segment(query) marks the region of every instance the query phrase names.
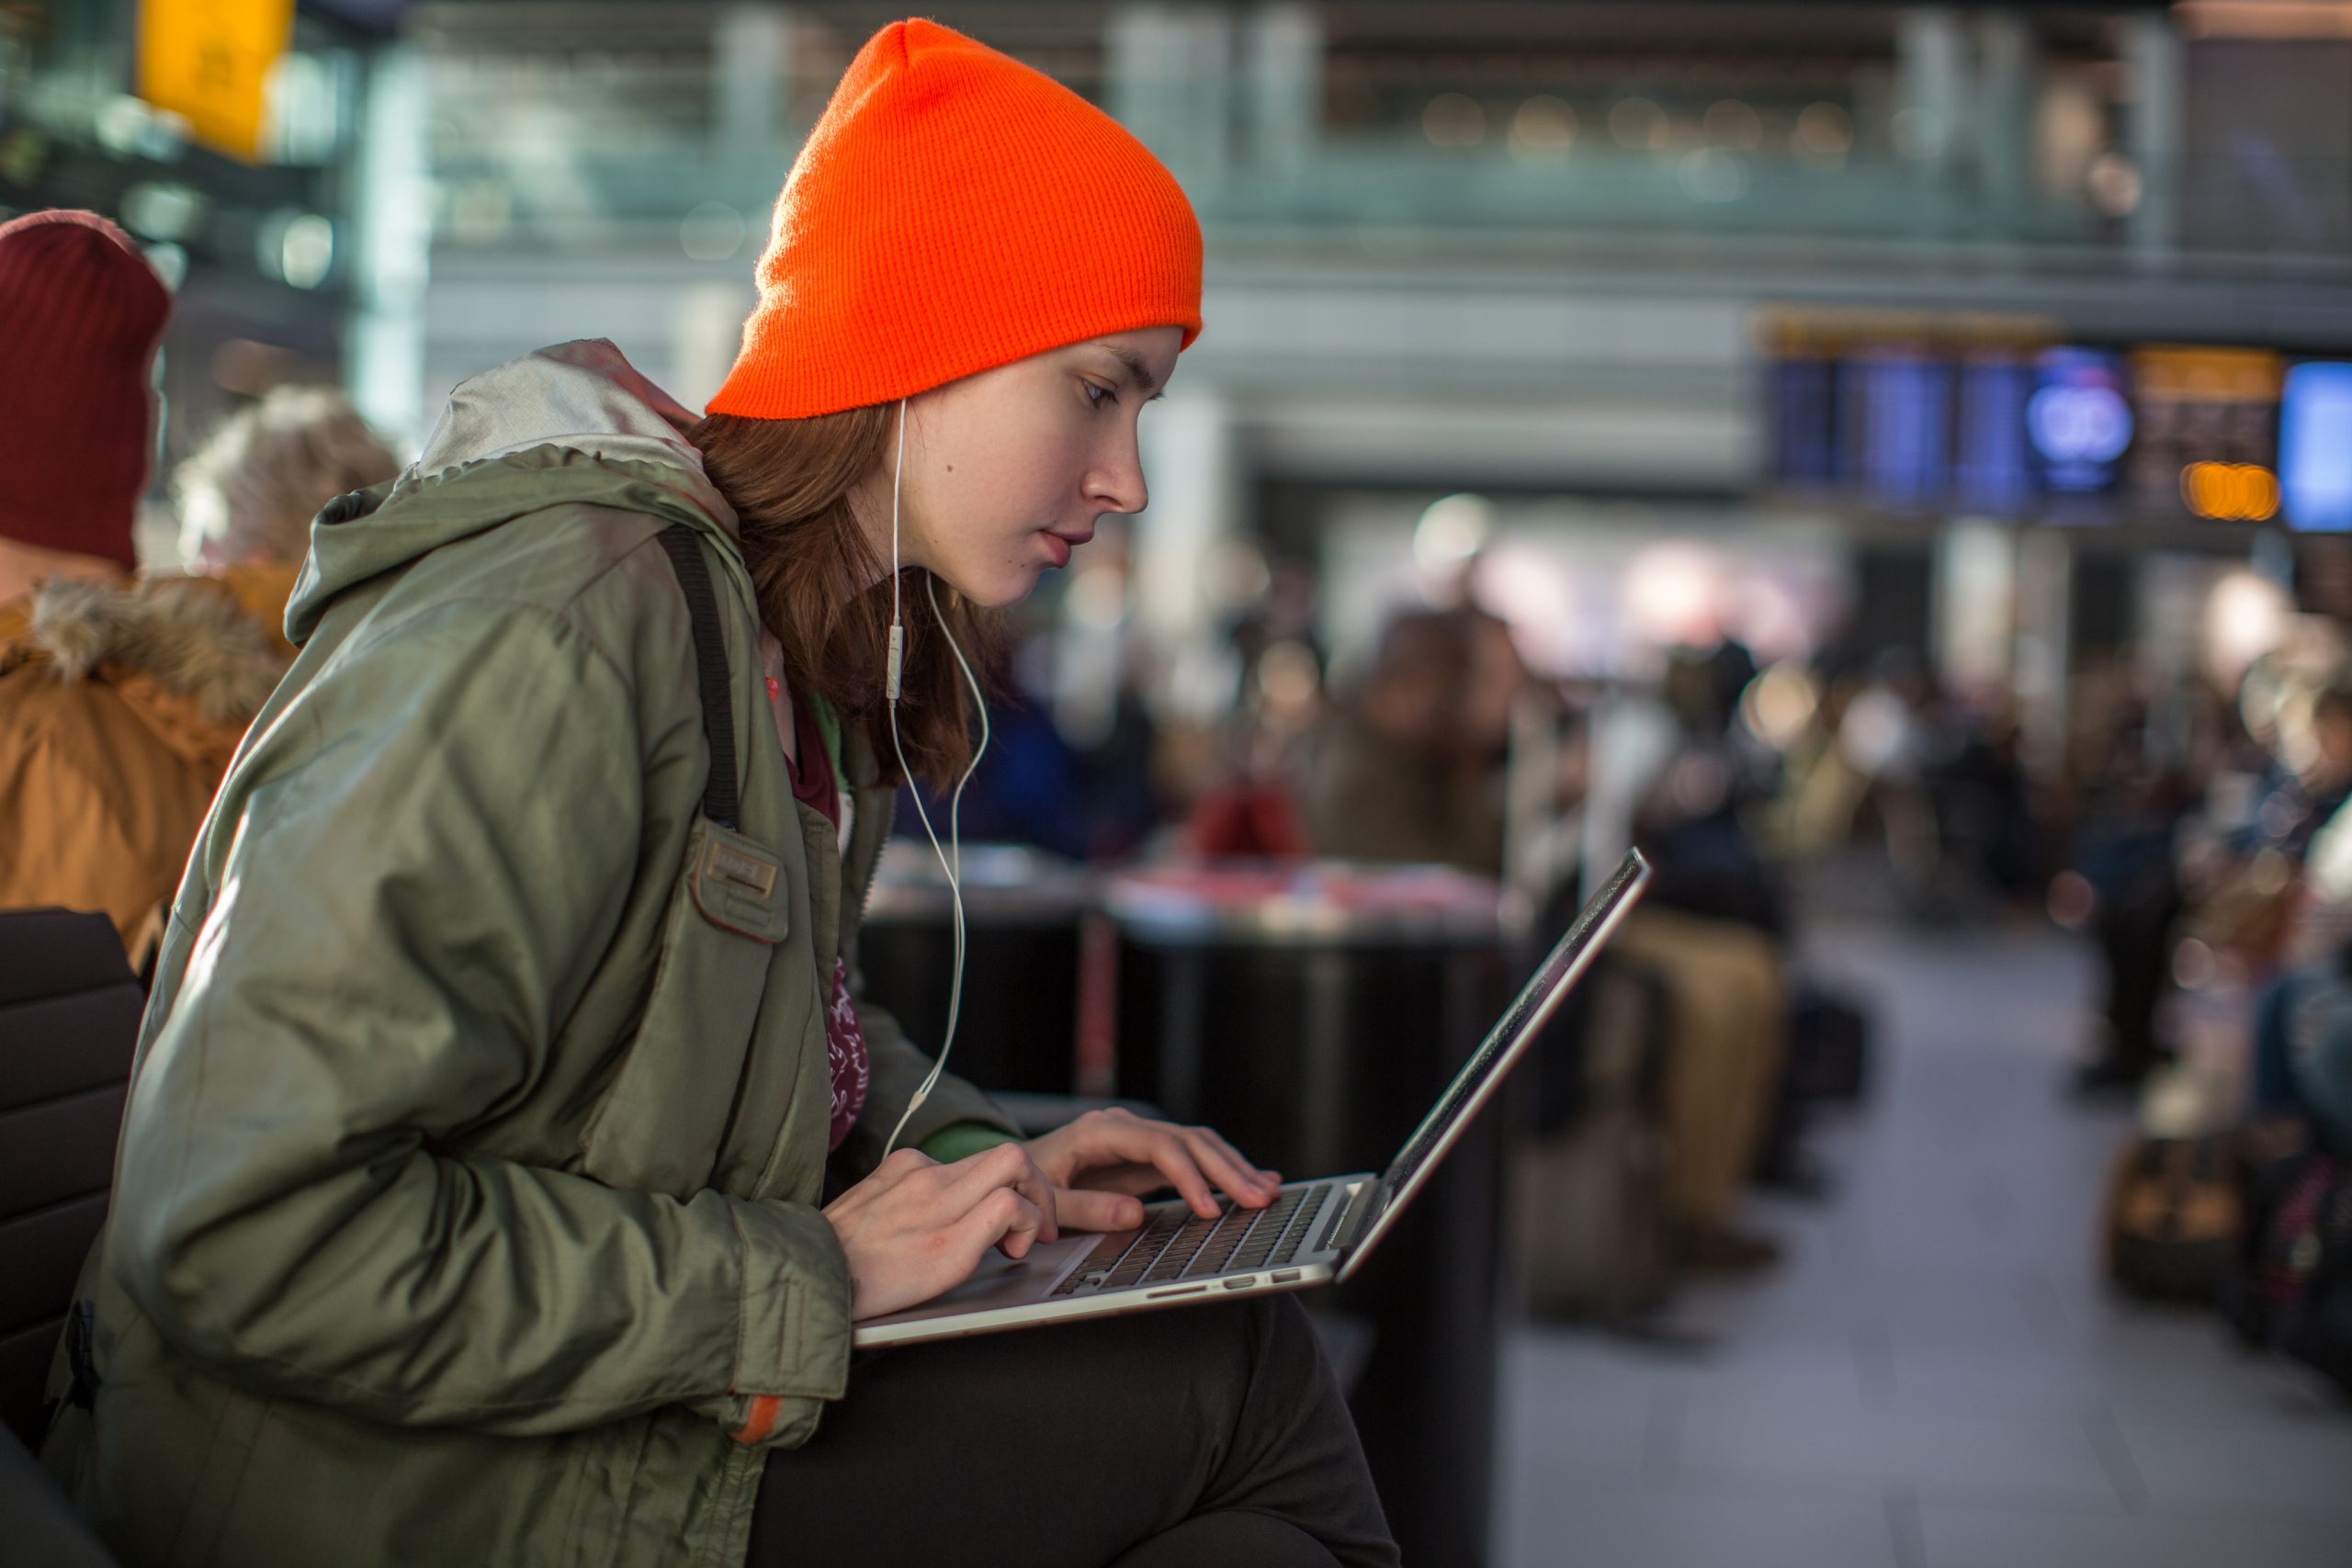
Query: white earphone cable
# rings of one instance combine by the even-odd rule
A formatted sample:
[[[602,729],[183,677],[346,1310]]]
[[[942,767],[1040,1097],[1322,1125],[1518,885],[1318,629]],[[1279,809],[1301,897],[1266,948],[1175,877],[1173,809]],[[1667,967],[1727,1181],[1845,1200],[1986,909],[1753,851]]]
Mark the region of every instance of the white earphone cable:
[[[911,1116],[927,1100],[943,1073],[956,1032],[966,964],[967,929],[960,884],[960,800],[987,750],[990,734],[985,694],[967,658],[954,639],[936,596],[936,575],[926,569],[927,592],[938,628],[945,638],[974,702],[979,722],[979,742],[951,795],[949,846],[944,851],[917,786],[910,790],[919,819],[945,874],[951,897],[952,976],[945,1026],[938,1055],[885,1143],[884,1158],[893,1152]],[[893,746],[902,775],[912,784],[913,775],[904,752],[896,718],[903,660],[903,636],[900,615],[899,500],[907,417],[905,400],[901,400],[892,498],[892,620],[889,634],[888,671],[888,714]]]

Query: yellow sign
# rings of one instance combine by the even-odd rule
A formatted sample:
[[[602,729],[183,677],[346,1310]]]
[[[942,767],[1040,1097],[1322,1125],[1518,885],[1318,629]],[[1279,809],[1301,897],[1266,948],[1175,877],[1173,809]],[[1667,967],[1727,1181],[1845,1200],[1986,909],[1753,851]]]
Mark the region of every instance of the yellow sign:
[[[2239,522],[2265,522],[2277,515],[2280,502],[2279,481],[2270,470],[2259,465],[2201,461],[2189,464],[2180,473],[2180,491],[2191,513],[2207,519]]]
[[[151,105],[186,118],[196,142],[248,163],[259,162],[266,121],[265,98],[267,78],[290,40],[294,0],[141,0],[139,31],[139,96]]]

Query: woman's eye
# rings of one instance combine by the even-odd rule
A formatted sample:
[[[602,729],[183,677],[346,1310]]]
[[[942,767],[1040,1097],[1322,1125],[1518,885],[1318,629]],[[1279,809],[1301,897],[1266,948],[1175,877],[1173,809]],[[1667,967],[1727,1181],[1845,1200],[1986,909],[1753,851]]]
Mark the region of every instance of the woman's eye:
[[[1091,405],[1098,408],[1103,406],[1106,401],[1115,401],[1115,394],[1110,389],[1091,382],[1081,382]]]

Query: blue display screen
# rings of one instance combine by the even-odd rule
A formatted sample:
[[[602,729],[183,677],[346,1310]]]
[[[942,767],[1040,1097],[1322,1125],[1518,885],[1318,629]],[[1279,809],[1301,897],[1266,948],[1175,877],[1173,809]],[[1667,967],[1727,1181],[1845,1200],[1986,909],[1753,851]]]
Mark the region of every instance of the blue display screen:
[[[1848,360],[1843,367],[1838,413],[1844,462],[1840,478],[1873,498],[1890,503],[1919,503],[1941,498],[1949,483],[1953,367],[1924,350],[1892,345],[1865,351]]]
[[[2034,388],[2027,402],[2025,422],[2029,454],[2041,489],[2055,495],[2090,495],[2112,490],[2119,477],[2120,462],[2132,440],[2134,422],[2121,362],[2114,353],[2064,346],[2045,351],[2036,360]]]
[[[2028,465],[2026,413],[2036,381],[2033,368],[2019,357],[1984,355],[1965,360],[1961,367],[1958,417],[1954,438],[1955,498],[1969,507],[2001,513],[2022,509],[2030,497],[2031,482]]]
[[[2352,532],[2352,363],[2312,362],[2291,367],[2285,379],[2279,427],[2279,480],[2286,520],[2297,531]]]
[[[1827,358],[1793,356],[1777,360],[1772,368],[1772,458],[1774,476],[1782,483],[1797,486],[1826,486],[1837,479],[1835,417],[1837,366]]]

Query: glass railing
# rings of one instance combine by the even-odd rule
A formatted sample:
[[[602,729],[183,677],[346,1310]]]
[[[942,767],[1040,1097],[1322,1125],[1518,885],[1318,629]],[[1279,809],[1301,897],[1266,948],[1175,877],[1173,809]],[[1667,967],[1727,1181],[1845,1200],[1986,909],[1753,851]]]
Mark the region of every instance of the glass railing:
[[[2086,87],[2064,94],[2010,104],[2005,135],[1964,118],[1936,131],[1897,103],[1884,60],[1856,67],[1848,82],[1688,86],[1519,80],[1480,95],[1424,87],[1306,97],[1287,111],[1238,73],[1204,93],[1193,82],[1118,85],[1100,51],[1072,51],[1072,86],[1111,107],[1142,106],[1136,127],[1182,179],[1216,242],[1374,231],[1438,243],[1521,237],[1708,236],[1729,242],[1869,241],[2025,247],[2076,255],[2126,245],[2321,258],[2352,254],[2352,158],[2285,158],[2254,144],[2196,151],[2172,169],[2140,168],[2118,144],[2117,125]],[[797,145],[831,88],[838,50],[799,52],[790,79],[769,84],[748,140],[729,114],[726,55],[702,39],[654,57],[616,53],[510,59],[477,48],[438,59],[429,157],[437,186],[436,241],[458,247],[652,242],[674,227],[690,254],[718,260],[729,225],[712,217],[711,203],[734,212],[756,239]]]
[[[1960,181],[1928,181],[1916,165],[1890,156],[1851,158],[1829,171],[1703,146],[1666,157],[1593,155],[1567,167],[1529,167],[1501,160],[1466,163],[1364,141],[1332,142],[1291,167],[1237,166],[1184,179],[1211,238],[1370,229],[1458,235],[1595,234],[1683,231],[1728,235],[1978,241],[2075,245],[2120,240],[2125,225],[2090,209],[2047,202],[1989,200]],[[521,139],[506,134],[487,145],[460,133],[435,162],[437,241],[462,245],[560,243],[657,232],[712,201],[729,206],[761,229],[790,163],[791,150],[716,150],[646,129],[626,152],[569,136],[561,118],[547,118]],[[2276,233],[2283,221],[2245,196],[2233,195],[2231,229],[2254,225]],[[2343,215],[2324,209],[2293,232],[2341,248]]]

